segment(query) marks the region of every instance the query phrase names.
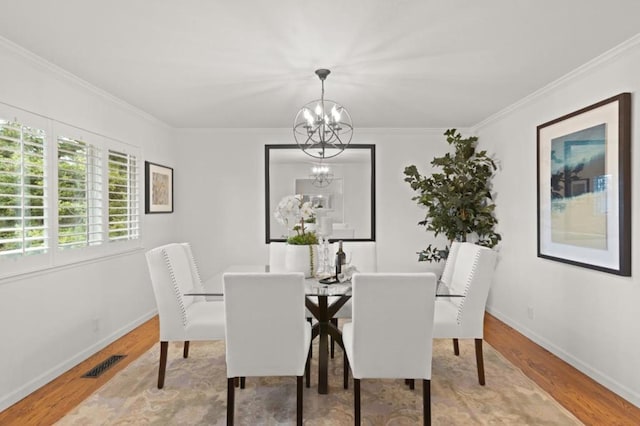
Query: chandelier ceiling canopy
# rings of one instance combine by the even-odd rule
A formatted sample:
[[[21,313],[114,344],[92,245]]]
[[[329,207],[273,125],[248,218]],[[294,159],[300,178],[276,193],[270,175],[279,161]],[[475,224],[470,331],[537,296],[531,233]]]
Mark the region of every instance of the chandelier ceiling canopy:
[[[321,159],[334,157],[344,151],[351,141],[353,133],[353,126],[350,114],[343,106],[334,101],[324,98],[324,82],[330,73],[329,69],[319,69],[314,72],[318,75],[322,85],[321,98],[308,103],[299,110],[295,118],[293,129],[294,137],[298,145],[304,152],[312,157]]]

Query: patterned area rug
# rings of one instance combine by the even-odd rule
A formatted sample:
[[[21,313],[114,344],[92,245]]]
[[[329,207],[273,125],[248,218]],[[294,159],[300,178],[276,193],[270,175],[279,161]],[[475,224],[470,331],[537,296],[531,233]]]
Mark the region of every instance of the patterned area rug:
[[[57,425],[224,425],[226,420],[226,383],[224,342],[192,342],[188,359],[182,359],[182,344],[170,343],[165,387],[161,391],[156,388],[159,351],[159,344],[128,366],[60,421]],[[436,425],[581,425],[577,419],[485,342],[484,346],[486,386],[480,386],[477,381],[473,341],[460,341],[460,357],[453,356],[451,340],[435,340],[432,375],[432,422]],[[237,425],[295,425],[295,406],[296,382],[294,377],[279,378],[247,378],[245,389],[237,389],[235,419]],[[362,420],[363,425],[422,425],[422,389],[419,381],[411,392],[402,380],[363,380],[361,384]],[[342,388],[342,351],[336,348],[336,356],[329,364],[329,395],[317,394],[317,357],[313,357],[311,388],[304,388],[304,422],[308,425],[353,425],[353,382],[348,391]]]

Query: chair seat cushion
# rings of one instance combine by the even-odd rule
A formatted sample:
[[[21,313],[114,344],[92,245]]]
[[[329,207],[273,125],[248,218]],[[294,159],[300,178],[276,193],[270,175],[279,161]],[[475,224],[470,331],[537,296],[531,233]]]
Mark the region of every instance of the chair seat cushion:
[[[186,310],[187,321],[187,325],[185,329],[185,340],[211,340],[224,339],[225,335],[225,327],[224,306],[223,302],[213,301],[211,302],[204,301],[191,304]]]
[[[460,331],[460,327],[457,321],[458,307],[448,299],[440,300],[442,299],[437,299],[435,304],[434,319],[434,325],[433,338],[448,338],[457,335]]]

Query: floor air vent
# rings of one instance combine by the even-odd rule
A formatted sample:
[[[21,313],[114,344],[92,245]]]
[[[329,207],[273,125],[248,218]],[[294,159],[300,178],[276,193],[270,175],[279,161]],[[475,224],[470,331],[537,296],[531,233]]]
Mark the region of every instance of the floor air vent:
[[[113,355],[111,356],[94,367],[82,376],[84,378],[97,378],[112,366],[114,365],[123,358],[127,355]]]

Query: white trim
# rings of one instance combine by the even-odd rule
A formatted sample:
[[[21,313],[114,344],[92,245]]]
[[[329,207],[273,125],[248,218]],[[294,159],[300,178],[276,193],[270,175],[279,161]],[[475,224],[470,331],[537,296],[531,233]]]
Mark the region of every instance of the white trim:
[[[90,357],[107,346],[152,318],[157,314],[157,310],[154,310],[145,314],[88,347],[81,352],[51,368],[32,380],[4,396],[0,401],[0,411],[4,410],[43,386]]]
[[[45,69],[55,75],[65,80],[77,85],[130,112],[154,124],[159,125],[167,129],[171,129],[171,127],[154,116],[136,107],[100,88],[52,63],[19,45],[1,36],[0,37],[0,46],[5,47],[29,61]]]
[[[69,123],[35,112],[26,109],[15,105],[0,101],[0,106],[17,110],[36,117],[53,123],[71,128],[75,131],[85,132],[91,135],[100,137],[101,138],[109,139],[110,141],[115,142],[124,146],[122,149],[128,149],[125,147],[141,150],[140,146],[131,143],[125,142],[119,139],[93,131],[85,129]],[[16,116],[15,112],[9,112],[8,115]]]
[[[607,62],[621,55],[640,44],[640,32],[631,38],[568,73],[525,97],[474,125],[470,127],[470,130],[475,133],[479,130],[504,117],[526,105],[545,95],[568,82],[600,66],[607,64]]]
[[[145,252],[141,239],[133,240],[109,242],[99,246],[87,247],[83,249],[92,253],[85,255],[83,259],[62,259],[58,256],[54,264],[53,260],[46,259],[47,261],[42,263],[13,270],[0,275],[0,285],[15,283],[20,280],[24,280],[76,267],[110,260],[118,257],[132,255],[139,252]],[[119,251],[97,250],[100,248],[108,248],[110,244],[113,245],[119,244],[129,246]]]
[[[215,128],[181,127],[172,129],[181,132],[216,132],[230,134],[255,134],[271,136],[281,136],[284,134],[291,134],[291,140],[289,141],[292,145],[296,145],[291,128],[286,127],[276,128]],[[354,140],[357,139],[357,135],[376,135],[382,133],[386,134],[411,135],[418,133],[442,135],[448,128],[380,128],[363,128],[356,127],[354,130],[354,139],[351,143],[360,143]],[[453,126],[462,133],[467,133],[471,128]],[[288,142],[281,142],[286,144]]]
[[[595,369],[538,334],[520,322],[516,321],[499,311],[487,306],[486,311],[518,332],[572,366],[587,376],[626,400],[640,408],[640,393],[629,388],[600,371]]]

